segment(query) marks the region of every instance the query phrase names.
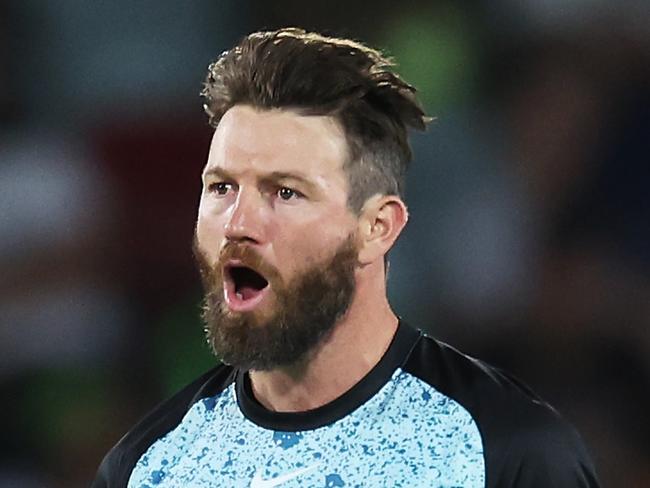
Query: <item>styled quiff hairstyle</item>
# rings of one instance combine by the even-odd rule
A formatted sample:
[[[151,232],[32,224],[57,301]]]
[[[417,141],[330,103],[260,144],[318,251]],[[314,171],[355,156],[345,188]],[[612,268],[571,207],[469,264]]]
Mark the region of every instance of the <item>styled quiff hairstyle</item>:
[[[407,136],[408,127],[423,130],[428,120],[415,97],[415,89],[390,70],[394,63],[379,52],[352,40],[328,37],[296,28],[285,28],[280,30],[253,33],[242,39],[239,44],[224,53],[211,65],[201,93],[205,100],[204,108],[209,117],[210,126],[216,127],[226,111],[237,104],[244,104],[263,109],[284,108],[305,115],[333,116],[342,126],[348,145],[349,157],[344,165],[349,181],[348,206],[357,214],[367,199],[376,194],[397,195],[403,198],[405,173],[412,156]]]

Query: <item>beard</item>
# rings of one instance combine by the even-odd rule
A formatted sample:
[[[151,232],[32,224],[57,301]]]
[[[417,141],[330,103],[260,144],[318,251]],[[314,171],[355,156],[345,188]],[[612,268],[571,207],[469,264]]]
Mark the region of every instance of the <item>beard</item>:
[[[193,249],[205,291],[202,317],[208,344],[216,356],[224,363],[246,370],[267,370],[294,365],[306,360],[311,352],[328,339],[338,322],[347,312],[355,292],[355,281],[354,274],[357,261],[357,251],[352,234],[336,250],[331,258],[311,265],[285,284],[277,270],[265,263],[261,256],[249,246],[229,242],[221,251],[216,266],[210,266],[195,237]],[[244,266],[249,266],[261,273],[269,283],[270,288],[263,302],[271,298],[268,311],[232,312],[224,300],[224,288],[223,265],[229,258],[238,258]]]

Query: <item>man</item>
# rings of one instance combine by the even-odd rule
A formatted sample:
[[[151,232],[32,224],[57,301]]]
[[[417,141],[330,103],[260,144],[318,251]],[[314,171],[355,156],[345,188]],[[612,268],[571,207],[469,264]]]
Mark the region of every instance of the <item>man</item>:
[[[211,65],[203,93],[205,107],[215,131],[205,169],[194,246],[205,289],[204,320],[208,341],[221,363],[154,410],[113,448],[101,465],[94,487],[216,486],[261,488],[277,486],[576,487],[598,486],[593,468],[576,433],[547,405],[510,377],[429,337],[399,321],[386,300],[386,256],[408,220],[402,197],[405,170],[410,157],[406,128],[423,129],[426,119],[414,96],[415,90],[390,71],[390,64],[379,52],[348,40],[329,38],[295,29],[251,34]]]

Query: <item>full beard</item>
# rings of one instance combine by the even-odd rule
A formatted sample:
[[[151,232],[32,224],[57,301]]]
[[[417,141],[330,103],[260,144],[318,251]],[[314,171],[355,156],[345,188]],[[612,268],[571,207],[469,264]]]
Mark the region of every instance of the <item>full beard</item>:
[[[270,281],[272,295],[272,310],[264,314],[230,311],[224,299],[222,274],[224,253],[215,267],[211,267],[200,250],[195,238],[194,252],[205,290],[202,315],[207,341],[215,355],[223,362],[245,370],[268,370],[295,365],[307,359],[310,353],[327,340],[337,324],[347,311],[355,293],[355,271],[357,252],[354,239],[351,235],[337,249],[330,259],[310,266],[285,285],[276,270],[263,268],[263,259],[249,248],[244,249],[239,255],[249,257]],[[230,256],[234,252],[225,252]]]

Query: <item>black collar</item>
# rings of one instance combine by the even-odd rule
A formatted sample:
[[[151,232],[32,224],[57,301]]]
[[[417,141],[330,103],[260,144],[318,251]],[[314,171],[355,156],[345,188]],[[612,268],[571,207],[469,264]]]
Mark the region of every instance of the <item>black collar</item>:
[[[403,365],[417,341],[422,335],[421,331],[414,329],[400,321],[396,332],[387,350],[375,367],[370,371],[356,384],[352,388],[336,399],[318,408],[302,412],[276,412],[268,410],[256,400],[253,394],[250,378],[247,371],[237,371],[236,378],[236,390],[238,405],[245,416],[253,422],[262,427],[274,430],[291,431],[301,431],[315,429],[332,423],[346,416],[372,398],[390,379],[396,369]]]

